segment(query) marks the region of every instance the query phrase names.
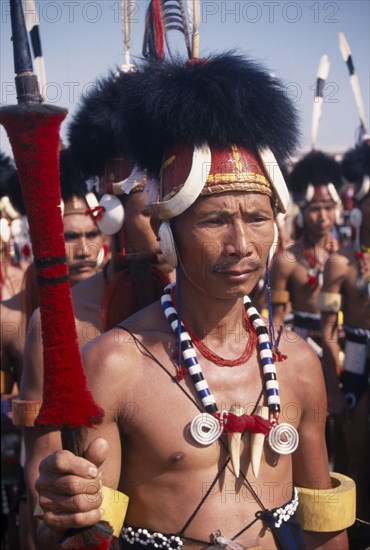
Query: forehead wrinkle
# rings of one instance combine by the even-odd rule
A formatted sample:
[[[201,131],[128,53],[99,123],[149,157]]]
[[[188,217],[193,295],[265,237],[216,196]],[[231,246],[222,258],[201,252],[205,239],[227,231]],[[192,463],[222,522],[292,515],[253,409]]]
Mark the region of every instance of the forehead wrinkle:
[[[268,213],[272,210],[271,205],[270,198],[266,195],[254,193],[242,193],[238,194],[229,192],[221,195],[210,197],[201,197],[195,205],[193,212],[196,214],[206,214],[210,213],[221,214],[229,214],[242,209],[249,213],[262,212]]]

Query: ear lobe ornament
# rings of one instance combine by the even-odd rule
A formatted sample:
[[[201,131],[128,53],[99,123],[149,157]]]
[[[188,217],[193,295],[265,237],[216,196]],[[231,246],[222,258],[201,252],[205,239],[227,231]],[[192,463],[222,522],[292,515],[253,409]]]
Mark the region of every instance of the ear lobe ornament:
[[[174,268],[176,268],[178,263],[177,254],[175,244],[171,227],[169,223],[165,221],[163,221],[160,226],[158,234],[160,243],[161,250],[166,259],[170,265]]]

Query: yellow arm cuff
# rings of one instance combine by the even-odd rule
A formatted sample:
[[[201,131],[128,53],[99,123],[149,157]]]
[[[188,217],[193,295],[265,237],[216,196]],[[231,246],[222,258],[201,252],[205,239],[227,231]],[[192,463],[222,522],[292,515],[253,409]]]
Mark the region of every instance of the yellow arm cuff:
[[[102,487],[103,501],[102,506],[105,511],[101,519],[107,521],[113,529],[113,535],[118,538],[123,525],[129,501],[129,497],[121,492],[104,486]]]
[[[341,294],[332,292],[325,292],[321,291],[318,296],[318,307],[320,311],[330,313],[338,313],[341,308],[341,303],[342,299]]]
[[[285,304],[289,302],[290,300],[290,294],[288,291],[284,290],[271,290],[271,299],[273,304]]]
[[[12,402],[12,412],[13,416],[12,418],[14,426],[25,427],[34,427],[35,420],[39,413],[41,406],[41,402],[37,401],[14,399]]]
[[[332,485],[331,489],[322,490],[298,487],[297,488],[299,495],[299,504],[297,510],[296,519],[300,523],[303,530],[318,532],[331,532],[340,531],[350,526],[355,522],[356,504],[356,490],[354,481],[348,477],[338,473],[330,473]]]

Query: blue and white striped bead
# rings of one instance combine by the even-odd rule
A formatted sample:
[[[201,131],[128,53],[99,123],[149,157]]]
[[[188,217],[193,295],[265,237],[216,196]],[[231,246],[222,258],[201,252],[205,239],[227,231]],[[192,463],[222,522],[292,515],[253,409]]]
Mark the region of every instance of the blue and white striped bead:
[[[256,309],[252,304],[249,297],[245,295],[244,299],[244,303],[248,317],[253,326],[256,331],[257,335],[260,359],[262,364],[267,400],[270,416],[273,416],[280,413],[280,402],[278,382],[277,383],[276,369],[273,358],[270,341],[267,329]]]
[[[213,394],[212,395],[207,382],[204,378],[201,368],[197,360],[196,353],[191,338],[181,321],[180,332],[181,350],[184,363],[189,373],[204,407],[207,413],[212,414],[218,411]],[[162,308],[165,315],[170,324],[172,331],[176,334],[178,330],[179,320],[171,298],[170,292],[175,284],[171,284],[164,289],[164,293],[161,299]]]

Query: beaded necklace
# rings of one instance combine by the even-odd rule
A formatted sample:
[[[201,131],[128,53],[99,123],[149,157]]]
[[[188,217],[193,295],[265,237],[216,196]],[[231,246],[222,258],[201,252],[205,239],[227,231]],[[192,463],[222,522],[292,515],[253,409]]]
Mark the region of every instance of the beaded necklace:
[[[174,333],[179,335],[179,342],[186,372],[188,372],[207,414],[201,414],[196,416],[191,423],[190,428],[191,435],[199,444],[208,445],[214,442],[224,433],[243,432],[246,428],[255,433],[269,434],[269,445],[277,452],[281,454],[288,454],[294,451],[298,445],[298,434],[294,427],[286,423],[278,424],[280,412],[280,404],[279,389],[268,331],[263,321],[247,296],[244,299],[244,305],[248,318],[257,334],[258,349],[263,371],[263,375],[269,413],[269,424],[262,418],[257,415],[249,416],[245,414],[239,416],[227,411],[219,411],[214,397],[211,392],[207,382],[203,375],[201,367],[198,362],[192,340],[183,323],[178,317],[171,295],[171,291],[176,284],[172,283],[165,288],[161,300],[163,311]]]
[[[368,266],[365,258],[365,254],[370,254],[370,248],[365,246],[361,244],[359,248],[355,253],[355,255],[359,263],[359,267],[360,275],[356,281],[356,285],[358,289],[361,293],[365,293],[367,289],[367,293],[370,297],[370,276]]]
[[[321,289],[323,282],[323,277],[324,265],[319,261],[315,260],[310,248],[303,237],[301,240],[304,255],[310,266],[308,273],[308,282],[313,289],[320,287]],[[335,241],[331,240],[326,245],[330,256],[335,250]]]
[[[246,363],[250,358],[253,352],[256,342],[256,332],[252,329],[247,315],[245,311],[245,318],[247,326],[249,329],[249,337],[244,350],[240,357],[232,360],[226,359],[218,355],[208,348],[195,333],[193,333],[183,319],[182,323],[188,334],[189,334],[193,344],[204,357],[215,364],[221,366],[231,367],[235,366],[239,366]],[[177,306],[172,286],[170,294],[172,300],[175,308]]]

